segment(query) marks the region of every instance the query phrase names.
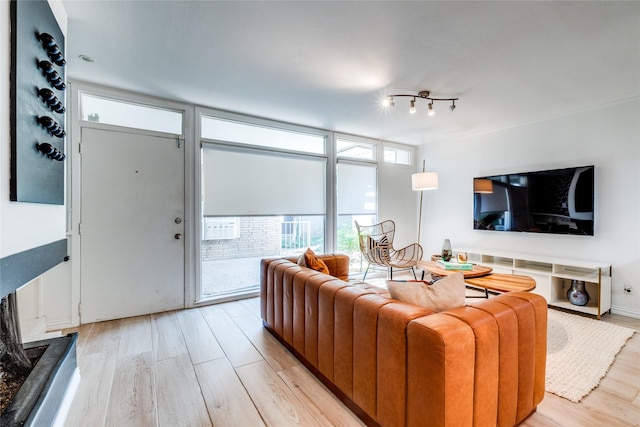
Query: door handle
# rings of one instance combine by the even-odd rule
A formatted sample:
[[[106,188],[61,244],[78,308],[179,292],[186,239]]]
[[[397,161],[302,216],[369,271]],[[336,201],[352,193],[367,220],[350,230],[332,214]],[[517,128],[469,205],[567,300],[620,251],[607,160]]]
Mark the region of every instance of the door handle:
[[[174,236],[176,240],[178,240],[182,239],[182,234],[178,233],[179,234],[175,234],[175,236]]]

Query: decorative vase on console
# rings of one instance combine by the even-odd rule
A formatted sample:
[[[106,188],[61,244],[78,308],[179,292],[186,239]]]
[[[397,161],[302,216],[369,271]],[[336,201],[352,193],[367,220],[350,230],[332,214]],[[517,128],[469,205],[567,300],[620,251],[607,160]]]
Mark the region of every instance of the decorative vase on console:
[[[442,254],[442,260],[446,262],[450,261],[452,257],[452,253],[451,244],[449,239],[445,239],[444,242],[442,249],[441,256]]]
[[[576,280],[575,279],[571,281],[571,286],[567,293],[567,298],[570,303],[574,305],[581,306],[585,306],[589,302],[590,298],[589,294],[586,290],[584,281]]]

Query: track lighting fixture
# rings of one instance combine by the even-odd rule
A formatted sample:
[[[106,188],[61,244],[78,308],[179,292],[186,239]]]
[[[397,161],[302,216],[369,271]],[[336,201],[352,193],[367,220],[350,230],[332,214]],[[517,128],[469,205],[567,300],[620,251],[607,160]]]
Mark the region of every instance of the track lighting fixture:
[[[407,94],[397,94],[389,95],[382,101],[382,105],[386,107],[391,107],[395,106],[394,98],[399,97],[408,97],[412,98],[410,102],[410,106],[409,113],[413,114],[417,111],[416,108],[416,99],[424,99],[428,101],[427,110],[428,116],[433,116],[435,113],[434,102],[439,101],[451,101],[451,105],[449,106],[449,110],[452,111],[456,108],[455,102],[460,98],[437,98],[430,96],[430,91],[420,91],[417,95]]]

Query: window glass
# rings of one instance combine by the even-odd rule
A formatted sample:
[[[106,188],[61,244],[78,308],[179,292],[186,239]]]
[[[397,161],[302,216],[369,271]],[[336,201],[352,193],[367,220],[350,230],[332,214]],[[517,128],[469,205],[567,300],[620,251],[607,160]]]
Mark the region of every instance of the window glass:
[[[337,156],[340,158],[348,158],[366,160],[376,160],[376,144],[340,138],[337,138],[336,145]]]
[[[140,129],[169,133],[179,135],[183,134],[182,126],[183,120],[183,113],[119,100],[100,97],[87,94],[81,94],[81,104],[82,120],[86,121],[126,127]]]
[[[304,215],[296,216],[259,216],[227,217],[203,217],[203,234],[201,244],[201,283],[200,300],[236,297],[248,294],[253,295],[259,291],[260,277],[260,260],[269,257],[297,257],[310,247],[317,255],[325,252],[325,216]]]
[[[206,116],[202,116],[201,123],[201,137],[208,139],[260,146],[308,153],[321,154],[325,154],[325,136],[299,132],[285,129],[279,129],[222,119]]]
[[[407,165],[411,165],[411,151],[395,147],[390,147],[386,146],[384,149],[384,162],[389,163]]]

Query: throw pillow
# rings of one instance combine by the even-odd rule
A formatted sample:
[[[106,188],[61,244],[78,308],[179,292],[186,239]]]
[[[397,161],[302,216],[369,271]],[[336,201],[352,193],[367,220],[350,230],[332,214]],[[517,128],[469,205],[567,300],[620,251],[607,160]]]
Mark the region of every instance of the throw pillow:
[[[465,306],[465,285],[463,273],[454,273],[431,283],[422,281],[401,281],[387,280],[387,285],[392,298],[424,307],[437,312],[448,310],[454,308]]]
[[[304,253],[299,256],[297,261],[297,265],[305,267],[307,267],[305,259],[305,255]]]
[[[309,268],[326,274],[330,274],[326,263],[322,260],[318,258],[311,248],[309,248],[298,258],[298,265],[304,266]]]
[[[369,236],[368,239],[368,247],[369,251],[373,256],[376,260],[381,261],[389,259],[389,248],[390,246],[388,241],[387,236],[383,236],[379,239],[375,239]]]

